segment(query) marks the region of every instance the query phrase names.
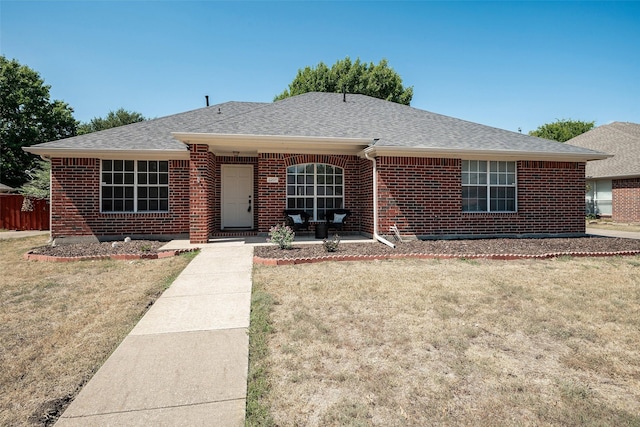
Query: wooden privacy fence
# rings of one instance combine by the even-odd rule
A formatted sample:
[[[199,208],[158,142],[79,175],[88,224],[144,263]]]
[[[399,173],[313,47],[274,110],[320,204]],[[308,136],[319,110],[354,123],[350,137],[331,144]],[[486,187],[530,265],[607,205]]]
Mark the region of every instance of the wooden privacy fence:
[[[23,195],[5,194],[0,194],[0,229],[13,230],[48,230],[50,225],[50,205],[48,200],[36,199],[29,199],[25,204],[25,199]],[[25,208],[23,211],[23,204]]]

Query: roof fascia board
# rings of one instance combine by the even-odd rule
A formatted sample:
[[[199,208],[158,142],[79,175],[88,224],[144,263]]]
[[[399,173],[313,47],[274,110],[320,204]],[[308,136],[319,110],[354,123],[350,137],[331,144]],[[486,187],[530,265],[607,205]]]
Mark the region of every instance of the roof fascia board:
[[[189,160],[190,156],[188,150],[105,150],[61,148],[22,147],[24,151],[38,155],[44,158],[92,158],[116,160]]]
[[[605,159],[614,156],[607,154],[600,153],[588,154],[566,153],[549,153],[518,151],[488,150],[435,149],[429,148],[403,147],[381,147],[371,146],[357,154],[363,158],[365,153],[371,156],[408,157],[458,158],[472,160],[529,160],[552,161],[573,161],[582,162]]]

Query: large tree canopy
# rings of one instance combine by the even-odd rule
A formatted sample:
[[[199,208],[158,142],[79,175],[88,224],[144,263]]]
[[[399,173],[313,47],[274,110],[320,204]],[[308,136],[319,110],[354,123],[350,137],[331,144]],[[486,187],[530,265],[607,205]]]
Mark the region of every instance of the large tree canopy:
[[[137,112],[130,112],[122,108],[115,111],[110,111],[105,118],[96,117],[87,123],[81,123],[78,127],[78,134],[80,135],[134,123],[146,120],[146,118],[141,114]]]
[[[5,56],[0,56],[0,181],[11,186],[19,186],[29,178],[25,171],[36,167],[38,158],[23,151],[23,147],[76,135],[76,122],[72,115],[73,109],[63,102],[58,100],[50,100],[49,86],[44,84],[38,73],[26,66],[20,64],[15,60],[8,60]]]
[[[372,62],[368,64],[360,62],[359,58],[353,63],[348,56],[343,60],[339,60],[330,68],[321,61],[315,68],[307,66],[303,69],[299,69],[297,75],[286,90],[279,95],[275,97],[274,101],[309,92],[329,92],[362,94],[402,104],[409,105],[413,95],[413,87],[404,88],[401,77],[388,65],[387,59],[383,59],[376,65]]]
[[[554,122],[542,125],[535,130],[529,132],[529,135],[543,138],[553,140],[560,142],[564,142],[590,130],[594,127],[596,121],[587,122],[568,119],[559,119]]]

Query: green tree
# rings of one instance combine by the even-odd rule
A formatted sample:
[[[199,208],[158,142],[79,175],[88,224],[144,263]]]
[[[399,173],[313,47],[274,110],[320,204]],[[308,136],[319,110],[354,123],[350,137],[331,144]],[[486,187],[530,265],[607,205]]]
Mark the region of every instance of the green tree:
[[[30,176],[30,180],[18,189],[19,193],[25,196],[40,199],[49,199],[50,191],[50,176],[51,164],[47,161],[39,160],[35,168],[27,171],[27,175]]]
[[[543,138],[553,140],[560,142],[565,142],[573,138],[594,128],[595,121],[587,122],[568,119],[557,119],[555,122],[542,125],[535,130],[529,132],[529,135]]]
[[[28,177],[25,171],[36,167],[37,161],[36,157],[23,151],[22,148],[36,144],[68,137],[75,135],[77,123],[73,117],[73,109],[60,100],[50,100],[49,86],[45,84],[37,72],[13,60],[0,55],[0,182],[17,187],[27,181]]]
[[[105,118],[96,117],[87,123],[81,123],[78,127],[78,134],[80,135],[103,130],[116,127],[138,122],[146,120],[146,118],[141,114],[137,112],[131,112],[121,108],[115,111],[110,111]]]
[[[309,92],[343,92],[366,95],[402,104],[409,105],[413,95],[413,87],[404,87],[401,78],[388,64],[387,59],[382,59],[377,65],[372,62],[368,64],[361,62],[359,58],[354,62],[347,56],[344,60],[339,60],[330,68],[321,61],[316,67],[308,67],[299,70],[295,78],[283,92],[275,97],[274,101]]]

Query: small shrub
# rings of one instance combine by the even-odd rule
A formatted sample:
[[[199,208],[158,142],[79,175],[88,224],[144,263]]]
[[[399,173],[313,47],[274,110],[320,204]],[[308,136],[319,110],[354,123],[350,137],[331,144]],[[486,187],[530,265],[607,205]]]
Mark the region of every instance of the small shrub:
[[[338,249],[340,243],[340,239],[339,235],[335,234],[332,240],[327,240],[326,238],[323,240],[323,244],[326,252],[336,252]]]
[[[282,249],[291,249],[295,234],[292,228],[283,223],[282,225],[277,225],[270,228],[269,235],[268,242],[278,245]]]
[[[151,245],[143,245],[142,244],[141,249],[143,252],[147,252],[151,251],[152,248]]]

